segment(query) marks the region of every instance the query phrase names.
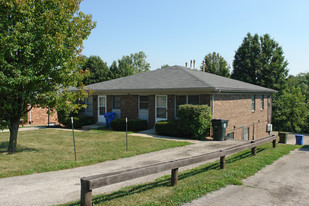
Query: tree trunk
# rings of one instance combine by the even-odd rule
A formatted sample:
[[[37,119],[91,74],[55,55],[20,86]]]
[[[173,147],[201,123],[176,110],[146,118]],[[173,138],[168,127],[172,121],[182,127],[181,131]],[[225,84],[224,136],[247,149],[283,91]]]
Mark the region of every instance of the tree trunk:
[[[10,138],[9,142],[8,151],[9,153],[13,153],[16,152],[17,138],[18,131],[20,119],[20,117],[14,117],[16,118],[12,118],[10,122],[9,128],[10,132]]]

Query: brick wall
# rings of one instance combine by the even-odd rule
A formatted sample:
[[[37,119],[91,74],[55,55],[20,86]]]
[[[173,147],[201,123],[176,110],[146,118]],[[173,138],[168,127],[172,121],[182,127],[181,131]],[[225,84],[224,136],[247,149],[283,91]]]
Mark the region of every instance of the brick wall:
[[[175,95],[168,95],[168,101],[167,99],[168,103],[168,120],[174,120],[175,118]]]
[[[269,106],[267,96],[264,96],[264,108],[265,109],[261,110],[261,102],[260,95],[256,95],[255,102],[255,111],[251,111],[251,105],[252,101],[251,99],[252,95],[234,95],[214,94],[214,119],[224,119],[229,120],[227,129],[227,133],[234,133],[234,139],[243,139],[244,128],[249,128],[249,138],[250,140],[264,137],[268,135],[266,131],[266,126],[268,123],[268,112]]]
[[[148,128],[153,128],[155,124],[155,95],[149,95],[148,98],[148,120],[149,118],[148,123]]]
[[[122,96],[121,97],[121,118],[125,118],[127,117],[129,119],[138,119],[138,96],[136,95],[124,95]]]
[[[107,110],[105,111],[110,112],[112,112],[112,97],[114,96],[110,95],[107,95]]]
[[[98,96],[97,95],[93,95],[93,121],[96,122],[98,121]]]
[[[47,113],[48,109],[41,108],[39,107],[33,107],[30,112],[31,112],[31,124],[36,125],[47,125],[48,123],[48,115]],[[52,115],[49,116],[49,122],[51,123],[55,122],[53,123],[59,124],[56,110]],[[24,123],[29,123],[30,119],[30,113],[28,112],[27,118],[28,117],[26,122]]]

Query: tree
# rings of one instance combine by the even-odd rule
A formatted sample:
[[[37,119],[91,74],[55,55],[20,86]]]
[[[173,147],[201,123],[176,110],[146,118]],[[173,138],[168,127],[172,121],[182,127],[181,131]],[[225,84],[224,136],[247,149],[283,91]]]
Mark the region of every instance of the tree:
[[[235,79],[258,85],[277,90],[282,90],[285,86],[285,80],[288,74],[288,69],[286,68],[288,64],[283,55],[283,51],[282,49],[275,40],[271,39],[269,35],[266,34],[260,37],[256,33],[253,37],[249,32],[244,39],[241,45],[236,52],[234,58],[233,65],[233,69],[231,77]]]
[[[309,72],[305,73],[299,73],[299,74],[295,76],[291,75],[288,78],[288,84],[289,86],[300,87],[300,88],[302,92],[306,97],[306,102],[308,102],[309,96]]]
[[[167,64],[165,64],[161,66],[161,70],[162,69],[169,67],[169,65]]]
[[[230,77],[230,70],[229,72],[230,67],[226,61],[219,53],[214,52],[208,54],[204,57],[205,67],[205,71],[211,73],[222,76],[226,77]],[[202,71],[203,66],[202,64],[201,69]]]
[[[79,65],[82,60],[80,54],[82,47],[83,40],[89,36],[91,31],[95,26],[90,15],[86,15],[79,11],[80,0],[30,0],[24,1],[12,0],[10,1],[0,1],[0,106],[2,118],[8,125],[10,132],[10,136],[8,152],[16,152],[17,136],[20,117],[31,109],[33,105],[50,108],[54,108],[59,101],[65,102],[62,98],[67,92],[68,86],[78,86],[83,78],[78,68]]]
[[[116,61],[113,62],[110,68],[110,78],[113,79],[127,76],[136,74],[150,70],[150,65],[146,60],[147,55],[143,52],[141,50],[140,52],[128,55],[129,56],[124,56],[120,59],[118,61],[118,66]]]
[[[86,61],[82,68],[85,72],[87,70],[91,73],[85,77],[84,81],[83,81],[86,85],[95,83],[105,81],[109,79],[109,69],[106,63],[98,56],[90,56]]]
[[[276,130],[282,130],[287,131],[298,132],[305,131],[306,129],[308,117],[309,105],[305,103],[306,96],[302,94],[300,87],[289,87],[274,99],[273,104],[273,117],[274,121],[273,122]]]

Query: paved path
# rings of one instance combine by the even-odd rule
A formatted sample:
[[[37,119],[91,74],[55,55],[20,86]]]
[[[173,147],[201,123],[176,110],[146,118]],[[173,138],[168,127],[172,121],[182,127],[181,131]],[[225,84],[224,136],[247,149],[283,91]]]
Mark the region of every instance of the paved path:
[[[45,129],[47,127],[45,126],[25,126],[23,127],[19,127],[19,130],[17,131],[28,131],[41,129]],[[5,130],[0,130],[0,132],[9,132],[9,129],[3,129]]]
[[[116,171],[140,166],[144,166],[164,161],[172,160],[201,154],[222,149],[243,143],[242,141],[227,141],[223,142],[205,141],[183,147],[164,150],[132,157],[109,161],[94,165],[59,171],[42,173],[30,175],[5,178],[0,179],[0,205],[10,206],[11,205],[54,205],[80,199],[80,177]],[[94,190],[92,194],[96,194],[118,190],[125,186],[152,181],[159,177],[170,173],[170,171],[165,172],[128,181],[111,185]],[[180,170],[196,167],[198,164],[181,168]]]
[[[241,186],[230,185],[220,190],[216,191],[185,205],[186,206],[202,206],[206,205],[219,206],[227,206],[231,205],[244,206],[254,206],[258,205],[269,206],[277,205],[284,206],[309,206],[309,148],[303,149],[293,151],[288,155],[281,158],[271,165],[269,165],[254,175],[243,181],[243,185]],[[287,143],[295,144],[296,140],[294,135],[289,135]],[[305,136],[304,140],[304,144],[309,145],[309,136]]]

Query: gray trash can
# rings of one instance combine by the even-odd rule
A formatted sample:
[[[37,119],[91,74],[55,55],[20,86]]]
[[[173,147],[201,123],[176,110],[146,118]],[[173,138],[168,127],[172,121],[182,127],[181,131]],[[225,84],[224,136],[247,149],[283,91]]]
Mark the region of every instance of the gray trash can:
[[[213,134],[213,139],[216,141],[224,141],[224,138],[226,133],[226,129],[228,126],[228,120],[220,119],[214,119],[212,120]]]

